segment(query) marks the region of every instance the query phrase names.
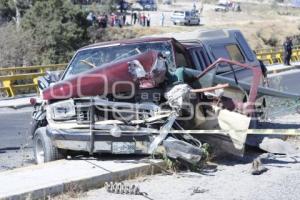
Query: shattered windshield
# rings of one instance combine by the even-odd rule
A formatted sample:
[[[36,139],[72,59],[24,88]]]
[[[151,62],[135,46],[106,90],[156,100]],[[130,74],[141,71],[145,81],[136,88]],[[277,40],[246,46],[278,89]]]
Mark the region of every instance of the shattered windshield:
[[[143,53],[149,50],[153,50],[164,53],[166,56],[167,54],[168,63],[174,63],[174,56],[171,44],[167,42],[154,42],[152,43],[146,43],[119,45],[102,47],[84,50],[78,52],[70,65],[67,69],[67,71],[65,74],[64,79],[69,77],[83,72],[93,68],[102,66],[104,64],[117,61],[125,58]]]

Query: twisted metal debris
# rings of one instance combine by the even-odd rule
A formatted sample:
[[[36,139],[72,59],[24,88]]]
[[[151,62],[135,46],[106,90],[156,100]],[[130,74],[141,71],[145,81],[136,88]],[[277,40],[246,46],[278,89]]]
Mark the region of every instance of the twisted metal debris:
[[[134,185],[126,185],[123,183],[109,182],[105,182],[105,188],[107,192],[111,193],[120,194],[137,195],[147,196],[148,194],[144,192],[141,192],[139,187],[138,186],[133,184]]]

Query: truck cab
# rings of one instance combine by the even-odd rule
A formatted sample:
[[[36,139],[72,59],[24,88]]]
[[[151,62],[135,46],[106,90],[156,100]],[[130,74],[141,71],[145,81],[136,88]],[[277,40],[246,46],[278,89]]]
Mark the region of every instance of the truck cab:
[[[243,35],[239,30],[229,29],[221,29],[219,30],[197,31],[192,33],[188,40],[184,38],[182,34],[175,35],[175,38],[185,45],[187,49],[190,53],[194,61],[199,64],[197,68],[203,70],[207,64],[212,63],[221,57],[224,58],[247,64],[251,66],[259,66],[259,61],[257,60],[255,55],[246,41]],[[205,60],[205,64],[203,62],[201,67],[197,60],[201,54],[202,56],[199,58]]]
[[[260,67],[260,63],[257,59],[256,56],[248,44],[243,35],[239,30],[231,29],[221,29],[217,30],[213,30],[197,31],[191,33],[187,39],[186,34],[176,34],[174,38],[178,40],[183,44],[184,44],[194,64],[195,69],[202,71],[206,69],[207,67],[220,58],[223,58],[231,60],[254,67]],[[249,70],[245,69],[239,69],[234,66],[238,79],[243,80],[249,80]],[[222,65],[224,66],[219,67],[218,74],[228,77],[233,77],[230,66]]]

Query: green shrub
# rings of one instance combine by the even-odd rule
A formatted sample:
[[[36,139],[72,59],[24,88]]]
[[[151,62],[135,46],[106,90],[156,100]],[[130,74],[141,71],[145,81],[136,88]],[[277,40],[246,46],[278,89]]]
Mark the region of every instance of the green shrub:
[[[116,40],[129,39],[134,38],[138,36],[138,34],[134,29],[126,28],[111,27],[104,29],[98,29],[95,27],[90,27],[88,31],[90,40],[90,43],[102,42]]]

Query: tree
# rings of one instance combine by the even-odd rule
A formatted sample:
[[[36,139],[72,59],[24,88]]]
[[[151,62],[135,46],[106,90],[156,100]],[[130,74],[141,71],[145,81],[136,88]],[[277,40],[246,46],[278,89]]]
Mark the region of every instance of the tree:
[[[87,28],[88,24],[84,13],[75,5],[69,1],[61,0],[49,0],[47,1],[36,1],[29,11],[27,11],[22,20],[21,26],[23,30],[32,32],[32,37],[34,49],[39,64],[67,62],[70,58],[74,51],[86,44],[88,40],[87,33]]]
[[[4,0],[0,1],[0,13],[1,23],[6,22],[11,20],[14,14],[12,9],[10,8],[7,0]]]
[[[35,54],[34,56],[34,51],[31,50],[35,48],[32,44],[31,32],[29,31],[17,31],[15,25],[11,23],[5,25],[0,27],[0,49],[2,49],[2,51],[0,51],[0,60],[1,66],[15,66],[30,65],[36,63],[37,63],[36,58]]]
[[[29,8],[33,5],[34,1],[35,0],[1,0],[0,3],[0,14],[1,22],[9,22],[13,20],[16,23],[17,27],[18,28],[20,24],[21,18]]]
[[[59,63],[68,62],[76,50],[90,42],[97,41],[107,40],[110,38],[129,37],[133,34],[123,34],[121,30],[117,34],[110,30],[98,30],[97,27],[88,27],[88,23],[86,20],[87,13],[83,12],[78,5],[74,5],[71,0],[0,0],[0,20],[5,18],[6,25],[0,26],[0,48],[6,50],[0,52],[0,60],[1,66],[15,66],[39,64]],[[112,4],[115,0],[108,0],[103,2],[97,12],[103,13],[110,9]],[[15,24],[21,24],[17,30]]]

